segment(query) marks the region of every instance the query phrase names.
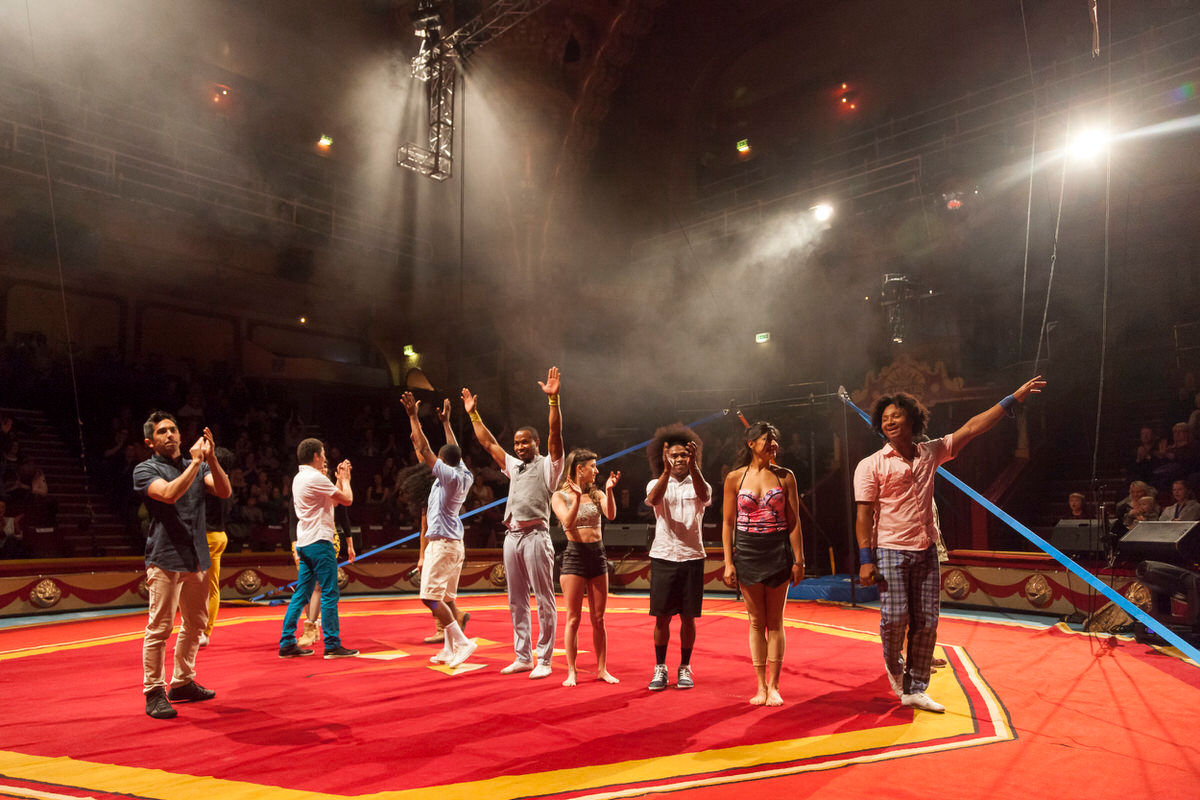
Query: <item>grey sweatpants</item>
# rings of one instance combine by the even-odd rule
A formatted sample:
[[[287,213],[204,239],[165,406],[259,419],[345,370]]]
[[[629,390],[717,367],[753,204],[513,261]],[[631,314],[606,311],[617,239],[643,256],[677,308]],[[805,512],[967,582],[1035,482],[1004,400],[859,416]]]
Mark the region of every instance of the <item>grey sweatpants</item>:
[[[554,553],[549,531],[545,529],[532,529],[516,532],[510,531],[506,534],[503,548],[508,600],[512,619],[516,659],[532,663],[531,638],[531,619],[529,598],[531,591],[537,599],[539,633],[537,649],[539,663],[547,664],[551,663],[555,640],[557,616],[553,583]]]

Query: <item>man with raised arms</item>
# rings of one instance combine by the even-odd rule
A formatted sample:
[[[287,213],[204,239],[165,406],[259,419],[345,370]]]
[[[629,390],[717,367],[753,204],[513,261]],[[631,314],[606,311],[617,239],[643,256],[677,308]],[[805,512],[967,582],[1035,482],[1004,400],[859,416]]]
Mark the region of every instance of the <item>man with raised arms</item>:
[[[880,626],[885,667],[891,686],[903,705],[941,713],[946,708],[927,695],[939,619],[940,572],[936,544],[940,536],[933,499],[934,481],[938,467],[957,456],[970,441],[993,427],[1020,402],[1046,385],[1039,375],[994,406],[973,417],[951,435],[927,441],[917,441],[928,423],[928,412],[914,396],[901,392],[880,398],[873,407],[872,428],[887,440],[883,448],[861,460],[855,471],[856,533],[859,547],[860,579],[865,586],[880,582],[881,614]],[[907,635],[907,663],[904,656]]]
[[[505,675],[529,671],[531,680],[551,675],[557,616],[553,582],[554,552],[549,531],[550,502],[562,472],[564,455],[560,401],[560,375],[557,367],[551,367],[545,382],[538,382],[549,402],[548,456],[540,455],[537,430],[532,427],[520,427],[514,434],[514,455],[507,454],[483,422],[478,411],[477,398],[466,388],[462,388],[462,399],[478,440],[510,480],[510,489],[503,520],[507,530],[503,551],[509,604],[514,632],[515,661],[500,671]],[[536,666],[533,659],[529,599],[531,590],[536,597],[539,629]]]
[[[420,600],[429,608],[444,631],[444,644],[441,652],[432,657],[430,661],[453,667],[461,665],[476,650],[477,644],[465,636],[458,621],[459,613],[455,601],[461,571],[465,558],[462,521],[459,517],[463,503],[475,478],[463,462],[462,455],[450,422],[450,400],[446,398],[438,414],[447,441],[435,456],[422,429],[418,416],[419,403],[410,392],[405,392],[400,398],[409,419],[411,431],[410,437],[418,458],[431,468],[435,480],[428,496],[426,516],[428,524],[424,537],[426,541],[421,574]]]

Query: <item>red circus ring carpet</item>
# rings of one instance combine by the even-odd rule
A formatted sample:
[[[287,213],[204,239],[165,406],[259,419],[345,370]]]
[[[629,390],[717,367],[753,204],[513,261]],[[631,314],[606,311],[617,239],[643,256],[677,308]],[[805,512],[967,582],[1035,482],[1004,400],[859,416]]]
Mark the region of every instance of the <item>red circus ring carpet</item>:
[[[548,680],[498,673],[512,658],[510,624],[503,595],[467,595],[460,606],[473,614],[466,632],[481,643],[476,654],[453,674],[426,661],[435,648],[419,642],[432,628],[429,612],[414,599],[347,599],[341,604],[343,639],[365,657],[327,661],[275,657],[282,607],[223,607],[212,643],[198,658],[198,679],[218,693],[212,702],[178,706],[179,718],[163,722],[145,717],[140,689],[141,612],[79,621],[41,622],[0,631],[0,688],[5,720],[0,739],[0,797],[291,798],[341,797],[424,798],[628,797],[659,793],[704,797],[744,797],[751,794],[968,798],[1028,798],[1031,793],[1070,798],[1197,797],[1200,789],[1200,667],[1127,640],[1099,640],[1054,627],[943,618],[939,651],[952,665],[936,673],[930,693],[949,708],[945,716],[905,709],[891,696],[880,659],[877,610],[790,601],[781,708],[755,708],[745,701],[754,691],[742,605],[731,599],[707,599],[693,659],[697,688],[650,693],[652,625],[644,597],[613,596],[609,608],[610,670],[623,681],[614,687],[595,681],[587,615],[581,629],[580,686],[564,689],[561,653]],[[669,649],[673,677],[679,647]]]

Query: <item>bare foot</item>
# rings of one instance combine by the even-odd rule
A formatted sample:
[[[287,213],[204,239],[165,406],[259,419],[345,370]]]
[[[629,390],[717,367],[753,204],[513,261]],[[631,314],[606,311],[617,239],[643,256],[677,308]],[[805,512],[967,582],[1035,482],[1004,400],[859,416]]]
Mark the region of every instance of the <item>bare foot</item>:
[[[569,672],[566,678],[562,683],[562,686],[567,687],[573,687],[577,685],[576,676],[575,672]]]
[[[597,675],[597,679],[605,682],[609,684],[618,684],[620,680],[611,675],[606,669],[601,669]]]
[[[760,706],[766,704],[768,699],[766,687],[761,687],[756,694],[756,695],[751,698],[749,702],[753,705]]]
[[[783,700],[777,689],[772,688],[768,690],[765,705],[773,707],[783,705]]]

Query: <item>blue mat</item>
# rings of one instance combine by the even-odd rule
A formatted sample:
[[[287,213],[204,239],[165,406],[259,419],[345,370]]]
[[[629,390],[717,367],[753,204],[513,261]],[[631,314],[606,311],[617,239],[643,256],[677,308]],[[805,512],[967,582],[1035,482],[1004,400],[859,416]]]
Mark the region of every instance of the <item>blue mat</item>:
[[[851,575],[834,575],[808,578],[798,585],[788,588],[788,599],[817,600],[825,600],[839,602],[851,602]],[[878,586],[864,587],[857,584],[854,588],[854,601],[859,602],[873,602],[879,599]]]

